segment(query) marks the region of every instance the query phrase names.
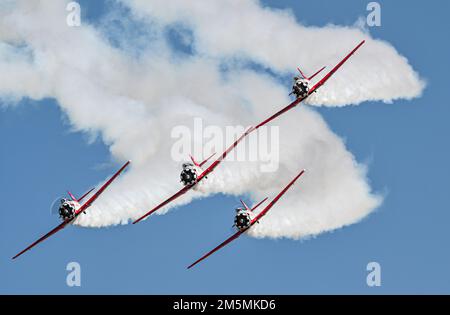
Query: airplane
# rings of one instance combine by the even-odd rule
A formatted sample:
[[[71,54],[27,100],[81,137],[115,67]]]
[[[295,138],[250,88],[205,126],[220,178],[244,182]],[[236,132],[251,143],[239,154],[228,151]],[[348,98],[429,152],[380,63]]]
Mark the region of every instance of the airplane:
[[[298,178],[304,174],[305,170],[303,169],[262,211],[255,215],[254,214],[255,209],[256,209],[268,199],[267,197],[250,209],[245,202],[241,200],[243,208],[237,208],[233,227],[236,227],[237,232],[222,243],[187,267],[188,270],[193,267],[197,264],[211,255],[249,230],[253,225],[259,222],[268,212],[273,206],[285,193],[296,181]]]
[[[180,176],[181,181],[184,186],[183,188],[167,199],[149,211],[133,222],[134,225],[172,201],[184,194],[188,191],[193,188],[210,174],[242,140],[250,133],[254,130],[254,126],[250,126],[243,134],[212,163],[209,167],[204,170],[201,168],[211,157],[216,154],[213,154],[203,161],[199,163],[191,156],[192,163],[188,162],[182,164],[182,170]]]
[[[321,86],[325,84],[332,75],[365,43],[365,40],[363,40],[349,53],[330,71],[320,80],[310,88],[311,80],[317,75],[325,69],[325,67],[323,67],[313,74],[312,76],[308,77],[298,68],[296,69],[300,72],[301,77],[294,76],[294,83],[292,87],[292,91],[289,95],[295,94],[296,98],[294,101],[271,116],[257,125],[256,124],[255,130],[268,123],[282,114],[288,111],[296,106],[306,99],[311,95],[317,91]]]
[[[134,225],[185,193],[195,186],[199,182],[215,169],[219,163],[223,160],[230,151],[235,148],[240,141],[246,136],[252,132],[265,125],[282,114],[293,108],[318,90],[365,42],[364,39],[330,71],[320,80],[310,88],[310,81],[317,75],[325,69],[325,67],[323,67],[312,75],[313,76],[308,77],[298,68],[297,68],[303,78],[294,77],[295,81],[290,94],[296,94],[296,99],[287,106],[254,127],[250,127],[247,131],[210,166],[206,170],[202,171],[200,166],[207,162],[209,158],[200,163],[195,162],[191,156],[193,163],[186,163],[182,165],[182,172],[180,176],[184,187],[176,193],[149,211],[138,219],[133,222]]]
[[[92,204],[117,177],[130,163],[132,161],[127,161],[116,173],[89,198],[86,202],[81,205],[81,201],[92,192],[94,188],[91,189],[87,192],[77,199],[70,191],[68,192],[70,199],[64,198],[60,200],[60,205],[58,211],[59,215],[63,222],[55,228],[43,236],[26,248],[11,258],[15,259],[41,242],[45,240],[52,235],[61,230],[69,224],[73,223],[78,216],[86,211]]]

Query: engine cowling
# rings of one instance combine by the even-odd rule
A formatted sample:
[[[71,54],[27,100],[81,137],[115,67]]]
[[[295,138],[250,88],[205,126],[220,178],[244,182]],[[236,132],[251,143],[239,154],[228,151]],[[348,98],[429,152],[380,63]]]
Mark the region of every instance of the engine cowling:
[[[62,201],[58,211],[59,213],[60,218],[63,220],[71,219],[74,217],[75,213],[75,208],[73,205],[66,201]]]
[[[309,92],[309,84],[308,80],[304,79],[296,79],[293,86],[293,92],[296,96],[298,98],[303,98],[307,96]]]
[[[183,169],[180,175],[181,182],[186,186],[189,185],[193,185],[197,180],[197,174],[196,170],[193,165],[187,163],[183,165]]]
[[[250,227],[251,221],[251,217],[249,212],[245,210],[241,209],[236,209],[237,211],[234,221],[235,226],[240,230],[246,229],[246,228]]]

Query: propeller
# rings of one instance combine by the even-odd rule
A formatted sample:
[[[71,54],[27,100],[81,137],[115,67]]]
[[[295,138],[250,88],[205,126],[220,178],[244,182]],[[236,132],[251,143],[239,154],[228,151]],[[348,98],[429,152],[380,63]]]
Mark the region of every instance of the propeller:
[[[50,211],[52,215],[58,215],[59,217],[59,209],[61,202],[62,199],[67,199],[66,197],[62,196],[59,197],[54,199],[50,207]]]

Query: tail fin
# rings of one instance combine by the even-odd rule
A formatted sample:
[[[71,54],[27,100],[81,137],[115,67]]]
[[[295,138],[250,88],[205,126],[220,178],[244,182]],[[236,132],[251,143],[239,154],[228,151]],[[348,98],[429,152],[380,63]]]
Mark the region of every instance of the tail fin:
[[[240,200],[241,204],[243,205],[246,210],[250,210],[250,209],[245,202],[241,199]]]
[[[303,78],[308,79],[306,80],[310,80],[312,79],[318,74],[326,68],[326,66],[323,67],[313,74],[312,76],[308,77],[298,68],[296,69],[299,71]]]
[[[190,155],[190,157],[195,166],[200,166],[196,161],[192,155]]]
[[[214,153],[212,154],[207,158],[200,163],[197,163],[193,157],[191,156],[190,155],[191,159],[196,166],[201,167],[217,153]]]
[[[80,202],[95,189],[95,188],[96,187],[92,188],[84,194],[78,199],[69,191],[67,191],[70,197],[73,201]]]
[[[67,192],[72,200],[73,201],[77,201],[78,202],[77,198],[69,191],[67,191]]]

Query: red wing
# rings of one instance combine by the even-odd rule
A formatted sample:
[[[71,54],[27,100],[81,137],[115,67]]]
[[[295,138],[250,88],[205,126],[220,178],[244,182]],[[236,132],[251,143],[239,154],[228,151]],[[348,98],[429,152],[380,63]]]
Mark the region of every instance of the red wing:
[[[257,129],[262,126],[268,123],[282,114],[293,108],[299,104],[301,102],[309,96],[304,96],[306,97],[298,98],[291,103],[287,106],[281,110],[271,116],[259,124],[257,125],[255,129]]]
[[[255,223],[263,217],[272,207],[284,194],[295,182],[300,176],[304,174],[305,170],[302,170],[283,190],[255,217],[252,221],[251,225],[255,224]]]
[[[183,187],[182,189],[166,200],[151,210],[135,221],[132,223],[135,224],[137,223],[146,217],[150,215],[156,211],[170,202],[174,200],[185,193],[192,188],[195,184],[193,185],[191,185]]]
[[[237,238],[247,230],[240,230],[226,240],[215,248],[209,252],[193,263],[189,266],[186,268],[188,269],[192,268],[194,266],[211,255],[212,254],[220,249]]]
[[[342,60],[329,72],[319,81],[311,88],[307,96],[295,100],[284,108],[257,125],[255,129],[257,129],[262,126],[268,123],[282,114],[286,112],[296,106],[308,97],[320,87],[339,69],[350,57],[353,54],[363,45],[365,41],[363,40]],[[322,68],[319,72],[324,69]]]
[[[365,40],[363,40],[344,58],[330,71],[319,81],[313,86],[309,92],[309,96],[310,95],[314,92],[328,80],[344,63],[365,43]]]
[[[227,150],[206,169],[199,175],[198,180],[198,181],[202,179],[202,178],[206,176],[214,170],[226,157],[238,144],[241,141],[249,134],[256,129],[252,126],[247,129]]]
[[[62,229],[73,220],[72,218],[72,220],[68,220],[63,222],[55,228],[43,236],[26,248],[12,258],[13,259],[15,259],[38,244],[57,232]]]
[[[99,190],[94,193],[77,211],[77,215],[81,213],[89,207],[104,191],[130,163],[130,161],[127,161],[107,182],[99,188]]]

